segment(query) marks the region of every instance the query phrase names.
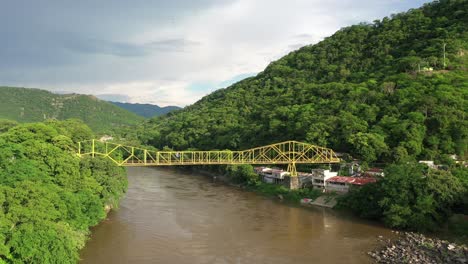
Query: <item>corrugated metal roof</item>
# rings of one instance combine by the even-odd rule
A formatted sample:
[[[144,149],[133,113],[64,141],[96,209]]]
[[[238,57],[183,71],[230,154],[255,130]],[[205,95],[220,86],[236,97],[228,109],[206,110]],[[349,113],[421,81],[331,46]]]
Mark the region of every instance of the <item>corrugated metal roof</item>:
[[[363,185],[376,182],[376,180],[375,178],[365,177],[351,177],[339,176],[335,176],[325,180],[328,182],[348,183],[350,184],[357,185]]]

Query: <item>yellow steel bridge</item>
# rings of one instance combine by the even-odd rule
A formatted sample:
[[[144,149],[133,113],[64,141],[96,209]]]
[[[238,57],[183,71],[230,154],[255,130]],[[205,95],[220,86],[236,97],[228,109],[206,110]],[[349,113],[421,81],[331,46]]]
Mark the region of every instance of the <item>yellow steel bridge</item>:
[[[86,155],[93,156],[103,156],[110,159],[119,166],[163,166],[186,165],[210,165],[233,164],[288,164],[288,171],[292,177],[297,176],[296,164],[338,163],[340,161],[333,150],[328,148],[316,146],[311,144],[294,141],[288,141],[240,151],[221,150],[203,151],[157,151],[134,147],[126,146],[119,144],[94,140],[79,142],[77,154],[81,157]]]

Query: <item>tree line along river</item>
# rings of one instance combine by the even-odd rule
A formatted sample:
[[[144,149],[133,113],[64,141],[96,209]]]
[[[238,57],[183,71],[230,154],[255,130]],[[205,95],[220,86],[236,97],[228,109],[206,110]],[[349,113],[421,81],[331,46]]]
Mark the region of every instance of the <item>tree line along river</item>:
[[[81,263],[349,263],[372,263],[372,259],[366,253],[377,246],[377,236],[388,238],[392,237],[391,231],[379,225],[350,217],[329,209],[296,207],[253,193],[231,187],[196,173],[180,171],[169,168],[128,168],[129,189],[118,210],[110,212],[106,220],[94,228],[90,239],[81,253]]]

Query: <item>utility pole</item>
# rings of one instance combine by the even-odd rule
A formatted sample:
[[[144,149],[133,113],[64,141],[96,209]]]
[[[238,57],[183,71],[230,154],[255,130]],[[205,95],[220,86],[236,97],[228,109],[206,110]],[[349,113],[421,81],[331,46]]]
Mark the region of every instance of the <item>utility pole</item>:
[[[445,70],[446,67],[446,51],[445,53],[446,48],[446,44],[444,41],[443,46],[443,66]]]

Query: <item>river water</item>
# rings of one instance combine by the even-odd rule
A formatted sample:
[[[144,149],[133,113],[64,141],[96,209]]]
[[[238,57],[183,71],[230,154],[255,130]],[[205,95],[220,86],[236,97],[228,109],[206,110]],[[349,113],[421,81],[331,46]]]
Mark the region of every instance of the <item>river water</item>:
[[[366,253],[377,245],[377,236],[388,238],[393,235],[389,230],[380,226],[342,215],[330,209],[293,207],[257,194],[241,190],[216,182],[209,178],[193,173],[164,168],[128,168],[129,189],[118,210],[110,212],[106,220],[91,230],[92,234],[81,254],[82,263],[347,263],[373,263]]]

